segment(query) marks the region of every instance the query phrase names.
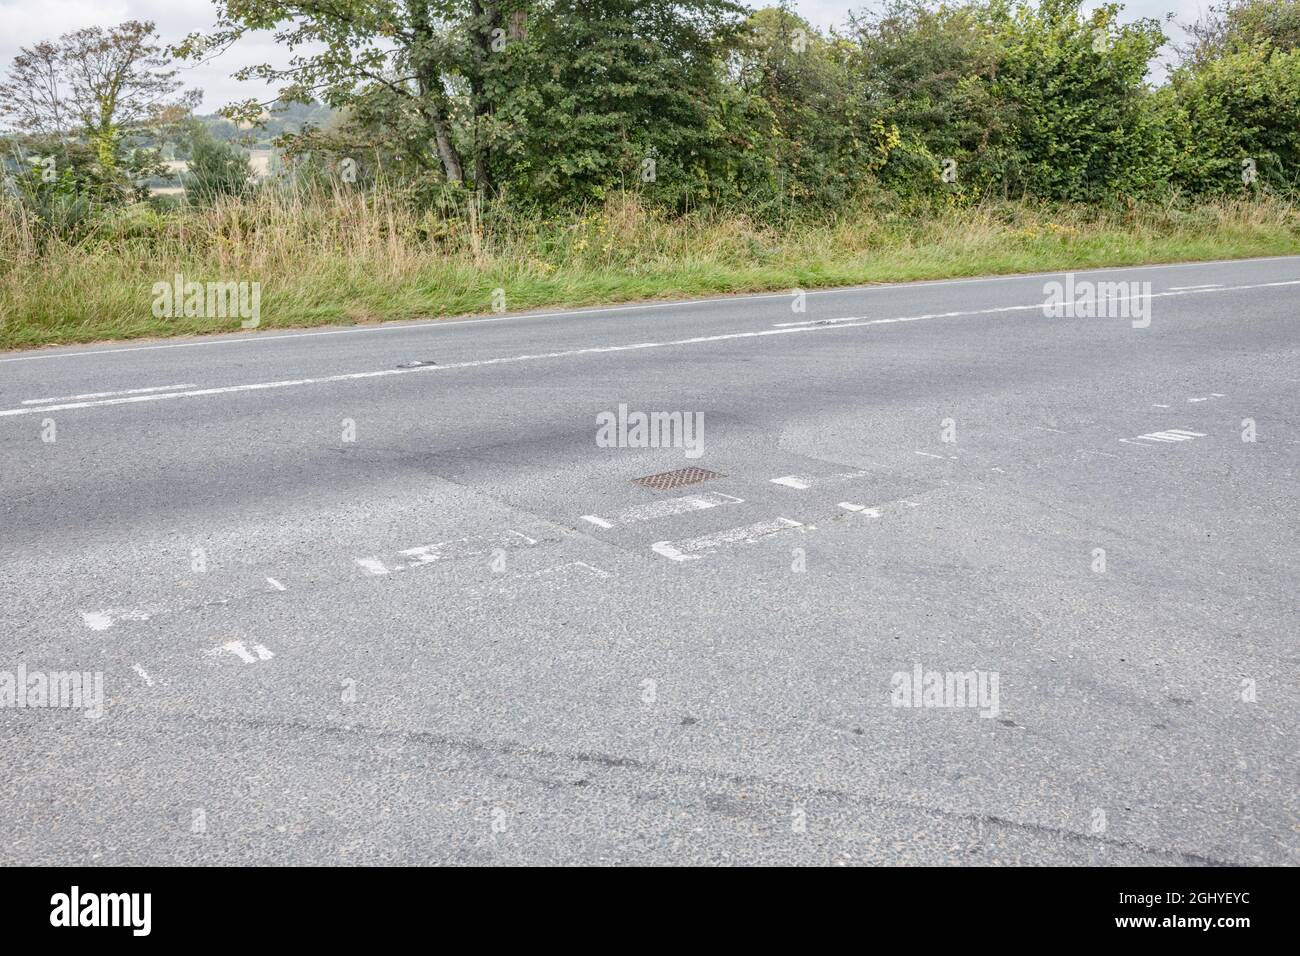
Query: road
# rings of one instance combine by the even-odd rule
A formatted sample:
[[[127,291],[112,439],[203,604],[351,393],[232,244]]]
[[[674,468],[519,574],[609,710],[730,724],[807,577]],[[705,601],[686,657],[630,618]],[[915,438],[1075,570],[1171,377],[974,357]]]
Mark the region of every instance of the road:
[[[609,863],[684,864],[1296,864],[1298,816],[1297,481],[1300,447],[1300,257],[1083,272],[1075,280],[1121,282],[1151,321],[1043,314],[1050,276],[1008,277],[457,320],[92,346],[0,355],[0,673],[102,673],[103,707],[0,707],[0,864]],[[604,448],[597,425],[621,407],[699,422],[698,445]],[[687,467],[716,476],[658,491],[633,480]],[[946,675],[974,673],[984,694],[963,704]]]

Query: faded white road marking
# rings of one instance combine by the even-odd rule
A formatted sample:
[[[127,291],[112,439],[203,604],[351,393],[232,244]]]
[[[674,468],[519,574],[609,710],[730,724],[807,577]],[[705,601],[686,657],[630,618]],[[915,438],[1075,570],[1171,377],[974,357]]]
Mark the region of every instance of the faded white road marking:
[[[1199,285],[1183,286],[1173,287],[1169,287],[1169,291],[1186,291],[1205,290],[1217,288],[1222,288],[1224,284],[1203,284]]]
[[[82,612],[83,622],[87,628],[96,631],[108,630],[117,623],[123,621],[139,622],[150,620],[151,613],[138,609],[121,609],[111,608],[102,611],[88,612]]]
[[[175,385],[150,387],[113,391],[98,392],[56,397],[23,400],[22,405],[42,405],[57,402],[77,401],[127,395],[133,395],[168,391],[172,390],[197,388],[196,384],[189,383]]]
[[[743,503],[743,499],[720,493],[705,493],[658,501],[635,507],[618,515],[612,520],[592,515],[583,515],[584,520],[602,527],[609,528],[619,524],[627,524],[651,520],[680,514],[709,509],[728,504]]]
[[[853,471],[851,472],[835,473],[827,475],[790,475],[769,479],[770,482],[799,490],[805,490],[816,485],[841,482],[869,476],[869,471]]]
[[[374,575],[384,575],[443,560],[480,556],[499,548],[532,546],[539,543],[534,539],[511,528],[499,533],[471,536],[398,551],[398,556],[406,561],[385,561],[375,557],[353,558],[357,565]]]
[[[1170,405],[1166,404],[1156,404],[1152,406],[1154,407],[1167,409],[1171,407]]]
[[[918,455],[934,458],[943,460],[944,456],[917,450],[919,451],[914,452]]]
[[[864,506],[859,504],[848,502],[841,502],[837,505],[842,509],[857,513],[861,513],[873,518],[878,518],[882,515],[878,508]]]
[[[1067,433],[1059,429],[1042,426],[1032,426],[1036,429],[1060,434],[1064,434]]]
[[[1187,441],[1202,437],[1206,437],[1206,433],[1200,433],[1183,429],[1170,429],[1162,431],[1150,433],[1138,436],[1134,439],[1119,439],[1125,443],[1136,443],[1140,441],[1148,441],[1164,443],[1173,443]]]
[[[705,536],[679,541],[661,541],[651,545],[652,550],[660,555],[675,561],[698,560],[701,555],[728,544],[751,543],[762,538],[789,530],[806,527],[799,522],[782,517],[773,520],[731,529]]]
[[[598,568],[583,561],[576,560],[529,573],[524,577],[533,578],[539,578],[558,573],[563,573],[573,569],[582,569],[599,578],[607,578],[611,576],[611,572]]]
[[[284,585],[274,578],[266,577],[266,581],[272,586],[272,588],[278,591],[286,591],[287,589]]]
[[[949,317],[986,315],[998,313],[1042,309],[1042,302],[1029,305],[869,320],[857,317],[819,321],[818,325],[785,323],[765,330],[725,333],[665,341],[590,347],[493,358],[411,368],[396,368],[304,378],[113,398],[42,406],[0,410],[0,417],[194,397],[202,397],[351,381],[411,374],[444,373],[453,370],[659,348],[667,348],[764,337],[774,335],[808,333],[844,328],[863,327]],[[1203,291],[1220,292],[1299,285],[1300,280],[1237,286]],[[1195,294],[1190,292],[1153,293],[1150,297]],[[1129,299],[1146,298],[1140,294]]]
[[[137,662],[133,667],[134,672],[142,678],[146,685],[150,687],[154,686],[153,681],[146,671]]]
[[[227,643],[218,648],[212,649],[207,653],[215,655],[225,652],[235,655],[245,664],[251,664],[272,659],[275,654],[260,643],[253,644],[251,651],[242,640],[235,640]]]

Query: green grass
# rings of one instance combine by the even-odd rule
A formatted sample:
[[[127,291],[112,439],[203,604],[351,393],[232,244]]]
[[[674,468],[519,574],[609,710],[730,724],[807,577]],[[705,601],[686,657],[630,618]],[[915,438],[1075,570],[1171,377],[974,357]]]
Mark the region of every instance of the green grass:
[[[239,319],[154,318],[151,287],[179,272],[188,280],[261,283],[261,330],[484,313],[493,309],[493,289],[504,289],[507,310],[586,305],[688,296],[1299,253],[1300,209],[1278,200],[1222,202],[1189,207],[1149,206],[1114,212],[1010,203],[908,215],[865,209],[828,221],[762,226],[740,216],[708,214],[671,218],[623,198],[593,213],[545,223],[507,218],[473,229],[466,221],[417,212],[386,193],[305,195],[289,191],[269,191],[248,201],[161,213],[143,205],[115,211],[76,242],[48,238],[12,203],[0,213],[0,349],[238,330]]]

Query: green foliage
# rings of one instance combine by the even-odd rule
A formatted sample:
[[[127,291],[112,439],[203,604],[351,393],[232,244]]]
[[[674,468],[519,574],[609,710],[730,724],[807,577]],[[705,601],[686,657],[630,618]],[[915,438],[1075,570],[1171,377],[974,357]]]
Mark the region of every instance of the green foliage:
[[[611,189],[640,189],[667,204],[680,207],[719,199],[733,191],[724,172],[733,149],[722,121],[730,105],[716,59],[730,41],[738,10],[732,3],[710,0],[670,3],[659,0],[557,0],[531,17],[525,36],[503,43],[485,77],[494,102],[490,128],[483,131],[491,145],[496,182],[506,183],[518,199],[543,205],[602,200]]]
[[[189,133],[190,199],[202,203],[249,189],[248,163],[229,140],[274,137],[297,183],[367,192],[382,180],[423,210],[481,221],[518,210],[547,219],[627,194],[668,212],[718,206],[766,221],[798,216],[833,218],[854,207],[938,208],[1007,199],[1125,205],[1138,200],[1265,190],[1294,193],[1300,173],[1300,8],[1293,0],[1227,0],[1191,29],[1192,43],[1166,82],[1155,86],[1152,70],[1168,41],[1161,20],[1126,19],[1118,2],[1085,11],[1081,0],[886,0],[876,13],[853,16],[842,31],[821,32],[784,6],[750,11],[728,0],[218,0],[218,26],[208,43],[189,37],[174,52],[193,57],[259,29],[301,52],[282,66],[248,67],[237,75],[286,83],[273,104],[245,103],[229,112],[247,123],[209,124],[217,135]],[[57,122],[41,108],[40,77],[76,58],[101,57],[136,36],[147,46],[117,66],[138,88],[124,100],[109,86],[96,97],[126,119],[96,120],[87,110],[74,129],[44,134],[81,152],[66,189],[93,205],[131,198],[137,174],[157,160],[137,147],[173,141],[187,116],[164,117],[146,106],[143,92],[171,93],[174,80],[147,24],[128,24],[114,32],[83,31],[23,52],[6,87],[27,92],[10,110],[36,131]]]
[[[195,204],[209,204],[224,196],[242,197],[252,189],[252,170],[245,154],[232,144],[216,139],[203,124],[195,123],[191,128],[189,139],[189,168],[183,179],[187,198]]]
[[[1178,148],[1173,178],[1188,191],[1199,194],[1228,194],[1261,189],[1295,192],[1300,186],[1300,52],[1282,52],[1262,44],[1210,60],[1198,69],[1183,68],[1175,72],[1169,87],[1161,92],[1161,100],[1175,132]]]

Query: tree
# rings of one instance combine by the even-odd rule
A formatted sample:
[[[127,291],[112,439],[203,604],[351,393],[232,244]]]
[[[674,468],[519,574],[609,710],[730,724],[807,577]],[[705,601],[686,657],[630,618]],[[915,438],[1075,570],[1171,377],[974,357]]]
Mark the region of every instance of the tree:
[[[719,198],[729,146],[719,112],[730,102],[718,64],[735,40],[739,8],[722,0],[691,0],[675,3],[658,0],[555,0],[529,18],[527,34],[496,52],[487,88],[494,105],[486,127],[497,158],[496,167],[520,197],[548,204],[601,200],[610,190],[622,187],[650,190],[669,204]]]
[[[186,195],[192,203],[208,204],[223,196],[241,197],[250,190],[253,174],[247,156],[231,143],[216,139],[202,122],[192,121],[189,132],[189,157],[188,170],[183,179]]]
[[[202,56],[217,46],[229,46],[250,30],[275,30],[277,41],[295,50],[310,48],[286,66],[257,65],[235,75],[281,83],[280,100],[300,102],[315,94],[334,108],[347,108],[351,125],[379,130],[384,142],[439,170],[447,182],[473,186],[483,196],[513,184],[549,198],[586,198],[618,182],[628,171],[628,154],[656,137],[661,148],[683,149],[677,167],[696,176],[708,146],[698,133],[710,125],[710,98],[718,89],[716,58],[741,9],[729,0],[545,0],[331,0],[220,0],[217,30],[206,38],[194,36],[176,48],[179,55]],[[266,104],[248,101],[225,111],[232,118],[256,120]]]
[[[22,131],[64,138],[81,135],[91,146],[104,173],[111,174],[121,166],[124,137],[156,117],[159,111],[171,104],[180,86],[175,70],[167,70],[168,60],[156,39],[154,23],[132,20],[108,29],[93,27],[66,33],[55,42],[41,42],[30,48],[22,48],[0,88],[0,112]],[[196,104],[201,94],[194,90],[180,98],[186,106]]]
[[[308,102],[315,94],[333,108],[353,107],[361,123],[380,116],[394,129],[417,127],[426,148],[420,152],[421,162],[439,164],[448,182],[461,183],[466,179],[460,149],[453,137],[452,95],[470,73],[474,64],[465,35],[483,18],[475,18],[466,4],[448,0],[338,0],[324,5],[313,0],[218,0],[217,28],[208,36],[192,35],[174,49],[180,57],[207,57],[214,48],[227,48],[251,30],[274,30],[277,43],[296,51],[306,46],[314,52],[295,56],[288,66],[255,65],[236,72],[236,79],[257,78],[282,85],[278,98],[281,102]],[[230,119],[255,122],[268,104],[250,100],[222,110]]]
[[[1209,8],[1208,12],[1186,29],[1193,39],[1190,44],[1180,49],[1183,64],[1199,68],[1218,58],[1246,52],[1260,46],[1288,53],[1300,47],[1300,5],[1293,0],[1227,0]]]

